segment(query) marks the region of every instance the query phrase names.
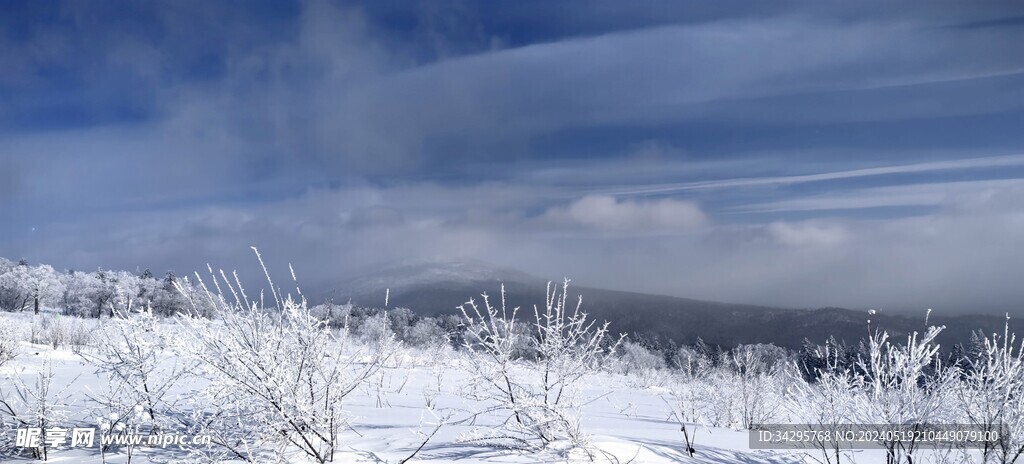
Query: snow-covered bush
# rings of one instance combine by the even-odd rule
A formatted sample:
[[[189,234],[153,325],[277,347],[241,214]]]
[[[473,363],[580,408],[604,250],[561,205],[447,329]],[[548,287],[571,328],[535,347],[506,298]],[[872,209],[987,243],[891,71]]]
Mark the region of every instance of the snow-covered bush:
[[[908,335],[906,344],[895,344],[890,341],[888,333],[876,331],[868,338],[868,355],[859,361],[859,370],[863,373],[858,382],[865,396],[855,409],[852,423],[873,424],[925,424],[941,418],[938,414],[941,405],[939,392],[947,388],[951,377],[939,362],[939,345],[934,341],[944,327],[929,327],[923,335],[916,332]],[[887,452],[887,462],[895,463],[902,462],[915,453],[917,443],[883,439],[878,442]]]
[[[704,372],[711,369],[714,364],[710,357],[694,348],[688,346],[678,347],[672,359],[672,367],[681,371],[684,375],[692,377],[696,375],[700,372]]]
[[[795,356],[796,369],[805,380],[812,382],[816,381],[818,373],[827,372],[858,371],[858,359],[862,356],[861,349],[867,349],[863,344],[852,346],[834,337],[829,337],[822,346],[805,339],[802,347]]]
[[[30,327],[29,337],[28,341],[33,344],[48,344],[60,336],[54,334],[51,327],[53,318],[49,315],[45,316],[40,316],[38,315],[33,317]]]
[[[625,341],[620,348],[619,353],[618,365],[621,372],[626,375],[639,372],[664,369],[666,365],[663,357],[640,344],[630,341]]]
[[[240,288],[235,288],[225,279],[223,283],[238,297],[233,305],[227,304],[223,295],[206,294],[209,304],[216,304],[219,321],[213,322],[196,318],[183,318],[181,336],[176,338],[179,351],[199,364],[199,374],[210,381],[193,400],[191,427],[196,434],[210,434],[217,447],[206,458],[214,459],[229,458],[263,462],[266,453],[279,453],[287,447],[299,450],[309,459],[318,462],[333,461],[340,434],[349,425],[341,401],[368,380],[394,351],[394,340],[384,335],[371,346],[350,344],[347,331],[336,333],[325,321],[311,314],[304,299],[280,299],[274,290],[274,307],[266,308],[258,303],[246,302]]]
[[[218,308],[218,300],[212,298],[208,290],[203,288],[201,280],[194,284],[189,278],[177,278],[169,273],[157,294],[151,307],[152,311],[157,315],[168,316],[187,315],[191,317],[210,318],[217,316]],[[174,296],[166,289],[169,284],[172,288]]]
[[[667,368],[667,364],[663,355],[639,343],[625,340],[618,349],[616,359],[608,365],[610,372],[616,372],[625,376],[626,385],[632,388],[642,389],[659,388],[670,388],[674,385],[676,375],[672,370]]]
[[[372,343],[381,339],[394,339],[395,335],[389,322],[389,315],[384,312],[380,312],[361,321],[357,327],[352,333],[363,343]]]
[[[410,309],[398,307],[399,308],[387,309],[388,324],[392,332],[397,340],[404,341],[407,339],[409,331],[415,322],[419,319]]]
[[[151,310],[147,309],[137,313],[125,311],[120,313],[120,318],[113,320],[100,328],[93,351],[79,351],[79,355],[97,367],[99,372],[108,377],[108,389],[115,394],[110,395],[115,401],[101,402],[102,407],[126,421],[140,406],[148,421],[154,421],[149,425],[156,427],[165,414],[174,409],[173,400],[167,396],[170,389],[183,377],[191,373],[194,366],[185,359],[176,358],[170,350],[174,333],[161,324]]]
[[[436,319],[432,318],[424,318],[417,321],[408,331],[404,340],[405,344],[410,346],[430,348],[440,346],[448,346],[450,342],[448,337],[448,333],[438,324]]]
[[[980,352],[964,360],[966,364],[963,376],[952,389],[957,407],[965,417],[967,423],[986,431],[999,431],[1001,439],[994,447],[983,447],[982,452],[983,462],[1014,463],[1024,457],[1024,345],[1015,345],[1015,336],[1009,332],[1009,321],[1002,335],[985,336],[981,341]]]
[[[786,366],[785,351],[771,345],[739,345],[728,355],[732,381],[727,383],[732,386],[732,393],[737,404],[739,425],[746,429],[752,429],[756,424],[767,423],[774,417],[782,402],[783,394],[782,368]]]
[[[710,377],[714,367],[710,359],[702,353],[688,347],[682,347],[677,352],[674,363],[677,370],[677,381],[669,388],[674,400],[674,406],[679,420],[685,423],[697,423],[710,424],[715,421],[708,417],[707,410],[711,396]]]
[[[818,425],[831,429],[840,424],[897,424],[911,426],[933,423],[965,423],[964,416],[950,406],[955,403],[952,392],[961,371],[941,362],[939,347],[935,340],[943,327],[928,327],[924,334],[911,333],[904,344],[893,343],[885,331],[874,331],[866,341],[855,363],[849,361],[851,350],[834,340],[816,349],[805,348],[795,366],[798,371],[791,374],[786,409],[793,421]],[[898,440],[898,436],[879,434],[879,445],[885,450],[887,463],[916,462],[915,454],[922,446],[920,442]],[[817,443],[823,462],[839,462],[843,452],[835,441]],[[977,392],[967,385],[971,396]]]
[[[93,338],[96,325],[79,318],[45,313],[33,316],[30,334],[30,342],[36,344],[43,344],[58,348],[66,347],[73,348],[78,348],[88,345]]]
[[[44,360],[41,370],[35,375],[33,383],[26,382],[19,376],[13,376],[13,389],[2,388],[10,383],[0,384],[0,429],[5,435],[11,435],[10,429],[33,427],[41,429],[44,435],[48,429],[64,427],[69,414],[68,395],[67,391],[70,385],[66,385],[60,390],[54,382],[54,373],[51,359],[48,355]],[[49,450],[45,441],[41,439],[36,447],[25,447],[20,450],[27,451],[33,459],[47,460]],[[10,447],[10,443],[0,443],[0,446]]]
[[[350,303],[340,305],[332,303],[326,303],[311,307],[310,312],[314,317],[326,321],[329,326],[337,328],[343,328],[347,327],[351,330],[353,321],[349,319],[354,309],[354,305]]]
[[[176,357],[169,349],[173,334],[148,309],[135,313],[130,302],[125,301],[123,308],[115,313],[119,317],[102,326],[98,332],[94,350],[79,351],[79,355],[98,368],[96,372],[106,378],[106,383],[91,395],[94,415],[99,418],[101,442],[120,435],[132,434],[145,435],[176,427],[179,423],[173,417],[180,413],[177,406],[178,398],[170,395],[171,389],[192,373],[194,367],[187,358]],[[121,449],[130,460],[136,446],[129,439]],[[104,444],[100,450],[104,455],[111,449]]]
[[[473,383],[467,392],[470,398],[484,402],[489,412],[500,413],[507,418],[492,430],[479,430],[462,438],[467,441],[488,442],[521,450],[539,450],[561,441],[573,448],[586,447],[585,436],[580,432],[577,412],[584,399],[579,389],[579,381],[586,375],[597,371],[622,338],[615,339],[609,335],[608,324],[596,325],[581,309],[582,297],[573,308],[567,305],[569,280],[565,280],[560,290],[549,283],[544,309],[534,306],[534,317],[526,334],[516,329],[518,308],[507,311],[503,286],[500,307],[493,306],[485,292],[482,307],[472,299],[460,307],[466,329],[464,346],[473,374]],[[525,365],[518,351],[524,348],[522,337],[532,337],[532,353],[537,361],[532,365]]]
[[[78,349],[92,344],[95,339],[97,323],[75,318],[59,318],[64,327],[63,332],[65,336],[63,341],[65,346],[74,349]]]
[[[804,375],[797,372],[790,376],[786,407],[793,421],[817,426],[824,430],[837,430],[841,424],[850,424],[860,395],[858,373],[844,361],[845,346],[837,345],[836,340],[831,340],[812,354],[816,361],[813,367],[798,364],[797,370],[814,369],[814,372]],[[831,437],[827,440],[823,438],[814,444],[822,454],[822,458],[817,462],[839,464],[842,460],[844,452],[838,439]]]
[[[728,352],[716,353],[714,357],[722,359],[717,365],[706,347],[682,347],[675,352],[673,364],[677,370],[675,378],[669,387],[673,400],[670,404],[672,411],[682,422],[699,424],[715,427],[730,427],[740,429],[749,429],[760,423],[767,423],[783,418],[780,410],[785,400],[785,385],[793,369],[789,367],[788,354],[785,350],[771,345],[741,345]]]
[[[738,404],[735,380],[735,373],[723,366],[716,366],[703,377],[692,381],[690,387],[701,394],[695,406],[698,412],[696,417],[700,418],[698,422],[715,427],[730,427],[737,428],[741,426],[738,411]]]
[[[5,324],[0,326],[0,366],[14,359],[19,354],[19,348],[17,336],[13,327],[11,327]]]

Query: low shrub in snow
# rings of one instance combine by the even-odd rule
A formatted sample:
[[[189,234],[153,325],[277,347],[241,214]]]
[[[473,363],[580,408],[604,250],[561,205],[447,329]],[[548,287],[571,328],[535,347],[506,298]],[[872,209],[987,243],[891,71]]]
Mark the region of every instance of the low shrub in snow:
[[[607,323],[598,325],[581,310],[581,297],[574,307],[567,305],[569,280],[565,280],[560,290],[549,283],[544,310],[534,306],[534,319],[527,324],[520,325],[517,320],[518,307],[510,311],[506,307],[503,287],[500,307],[494,307],[484,293],[481,307],[473,298],[460,307],[466,325],[464,345],[466,357],[474,373],[473,383],[466,392],[470,398],[484,403],[489,413],[501,413],[505,418],[499,425],[488,430],[480,429],[462,438],[466,441],[487,442],[522,450],[537,450],[547,448],[557,443],[567,444],[571,448],[586,448],[586,437],[580,432],[578,412],[585,399],[581,395],[579,382],[586,375],[597,372],[610,353],[614,352],[620,340],[610,336]],[[524,358],[537,359],[530,365],[525,364]],[[524,374],[524,370],[534,371],[537,375]],[[525,349],[530,350],[525,357],[520,352]]]
[[[0,325],[0,366],[2,366],[13,359],[18,355],[19,351],[18,341],[16,333],[13,328],[6,325]]]
[[[273,308],[245,300],[241,289],[232,288],[231,293],[242,296],[229,305],[223,295],[206,294],[210,303],[216,306],[219,320],[214,323],[198,318],[182,318],[183,329],[176,345],[179,352],[198,365],[197,374],[209,381],[192,400],[191,432],[210,435],[218,447],[206,454],[207,459],[240,459],[251,462],[262,462],[271,454],[283,459],[279,453],[286,449],[299,450],[307,459],[317,462],[333,461],[340,434],[349,427],[341,402],[370,379],[393,354],[396,346],[393,338],[382,330],[371,345],[351,343],[348,330],[336,331],[326,321],[311,314],[304,299],[280,298],[275,290]]]
[[[619,351],[620,355],[617,363],[620,372],[626,375],[647,371],[664,369],[666,365],[663,357],[640,344],[630,341],[626,341],[622,345]]]
[[[31,427],[43,430],[59,427],[66,423],[69,411],[69,385],[60,386],[55,383],[51,357],[47,356],[44,360],[41,370],[33,375],[28,382],[19,376],[12,376],[11,381],[0,384],[0,431],[4,436],[0,438],[0,450],[15,455],[10,451],[26,453],[34,459],[47,460],[50,448],[45,440],[40,440],[37,446],[16,448],[9,442],[9,438],[14,435],[16,429]]]
[[[90,322],[76,317],[69,317],[47,313],[43,313],[34,316],[32,322],[29,341],[32,343],[49,345],[55,348],[80,348],[90,343],[97,326],[94,322]]]

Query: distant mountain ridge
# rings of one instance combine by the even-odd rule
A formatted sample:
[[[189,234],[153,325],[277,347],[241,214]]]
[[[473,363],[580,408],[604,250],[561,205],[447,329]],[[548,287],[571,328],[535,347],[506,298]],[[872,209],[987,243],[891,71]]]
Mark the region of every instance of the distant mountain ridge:
[[[476,261],[463,260],[461,261],[435,261],[392,264],[379,269],[375,272],[346,281],[325,295],[325,298],[338,302],[350,299],[365,305],[383,304],[385,294],[389,288],[393,297],[411,289],[439,284],[512,282],[544,284],[544,280],[515,269],[499,267]]]
[[[805,338],[819,344],[831,336],[854,344],[869,334],[869,318],[873,329],[884,329],[897,339],[925,329],[924,312],[918,317],[879,313],[871,315],[864,311],[839,308],[793,309],[715,302],[668,296],[585,287],[570,286],[570,296],[583,295],[583,310],[596,319],[609,321],[612,331],[678,344],[692,344],[699,338],[709,344],[728,347],[743,343],[770,343],[790,348],[799,348]],[[509,308],[520,306],[520,317],[532,317],[534,304],[543,305],[547,280],[514,269],[497,267],[473,261],[406,263],[393,265],[345,282],[322,295],[323,299],[341,303],[349,301],[366,306],[384,306],[385,294],[389,292],[388,307],[405,307],[425,316],[456,314],[458,305],[487,291],[496,305],[503,283]],[[947,326],[939,340],[944,345],[968,342],[972,330],[981,330],[986,333],[1002,332],[1005,321],[1002,317],[987,315],[945,315],[932,313],[929,324]],[[1011,331],[1024,334],[1024,324],[1011,319]]]

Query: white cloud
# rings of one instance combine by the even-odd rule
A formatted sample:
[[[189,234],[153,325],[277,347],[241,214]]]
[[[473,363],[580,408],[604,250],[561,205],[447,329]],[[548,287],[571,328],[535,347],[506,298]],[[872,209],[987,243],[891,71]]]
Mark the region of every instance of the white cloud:
[[[841,244],[848,240],[848,232],[842,226],[835,224],[827,224],[815,222],[793,222],[777,221],[765,226],[768,232],[774,241],[782,245],[795,247],[814,246],[831,246]]]
[[[686,231],[701,227],[709,222],[707,217],[698,205],[689,201],[670,199],[647,201],[620,200],[610,196],[596,195],[589,195],[571,203],[566,207],[553,207],[545,213],[545,218],[555,223],[571,223],[600,231],[632,233]]]
[[[605,196],[590,196],[553,208],[533,219],[528,213],[551,202],[535,191],[511,185],[465,186],[425,185],[316,191],[292,199],[268,203],[141,213],[111,213],[60,227],[39,229],[41,242],[7,242],[17,257],[81,269],[108,268],[133,270],[153,266],[156,273],[172,268],[180,274],[204,269],[207,262],[258,278],[248,245],[258,245],[271,266],[280,271],[293,262],[305,291],[315,283],[330,285],[346,274],[388,261],[446,258],[472,258],[518,268],[545,278],[572,277],[582,285],[667,294],[706,299],[792,307],[848,306],[899,309],[934,307],[939,310],[1020,312],[1016,304],[1024,297],[1017,277],[1024,268],[1024,216],[1011,193],[993,196],[985,208],[943,209],[921,217],[871,220],[826,219],[749,224],[714,223],[694,204],[683,200],[628,201]],[[470,214],[460,207],[466,200],[478,205],[480,212]]]

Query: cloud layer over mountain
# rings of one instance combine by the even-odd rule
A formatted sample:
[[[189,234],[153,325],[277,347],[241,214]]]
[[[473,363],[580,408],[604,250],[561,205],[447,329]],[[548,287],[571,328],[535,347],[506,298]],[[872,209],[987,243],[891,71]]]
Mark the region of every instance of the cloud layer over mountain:
[[[543,275],[566,274],[588,285],[766,305],[925,308],[971,311],[1019,311],[1024,294],[1016,279],[1024,267],[1024,130],[1024,8],[1012,3],[935,2],[895,10],[875,1],[844,5],[792,2],[716,4],[491,2],[240,2],[24,2],[0,5],[0,218],[0,255],[69,268],[150,268],[184,273],[214,265],[252,269],[249,245],[258,245],[271,263],[292,262],[310,280],[329,280],[371,265],[405,259],[474,257]]]

